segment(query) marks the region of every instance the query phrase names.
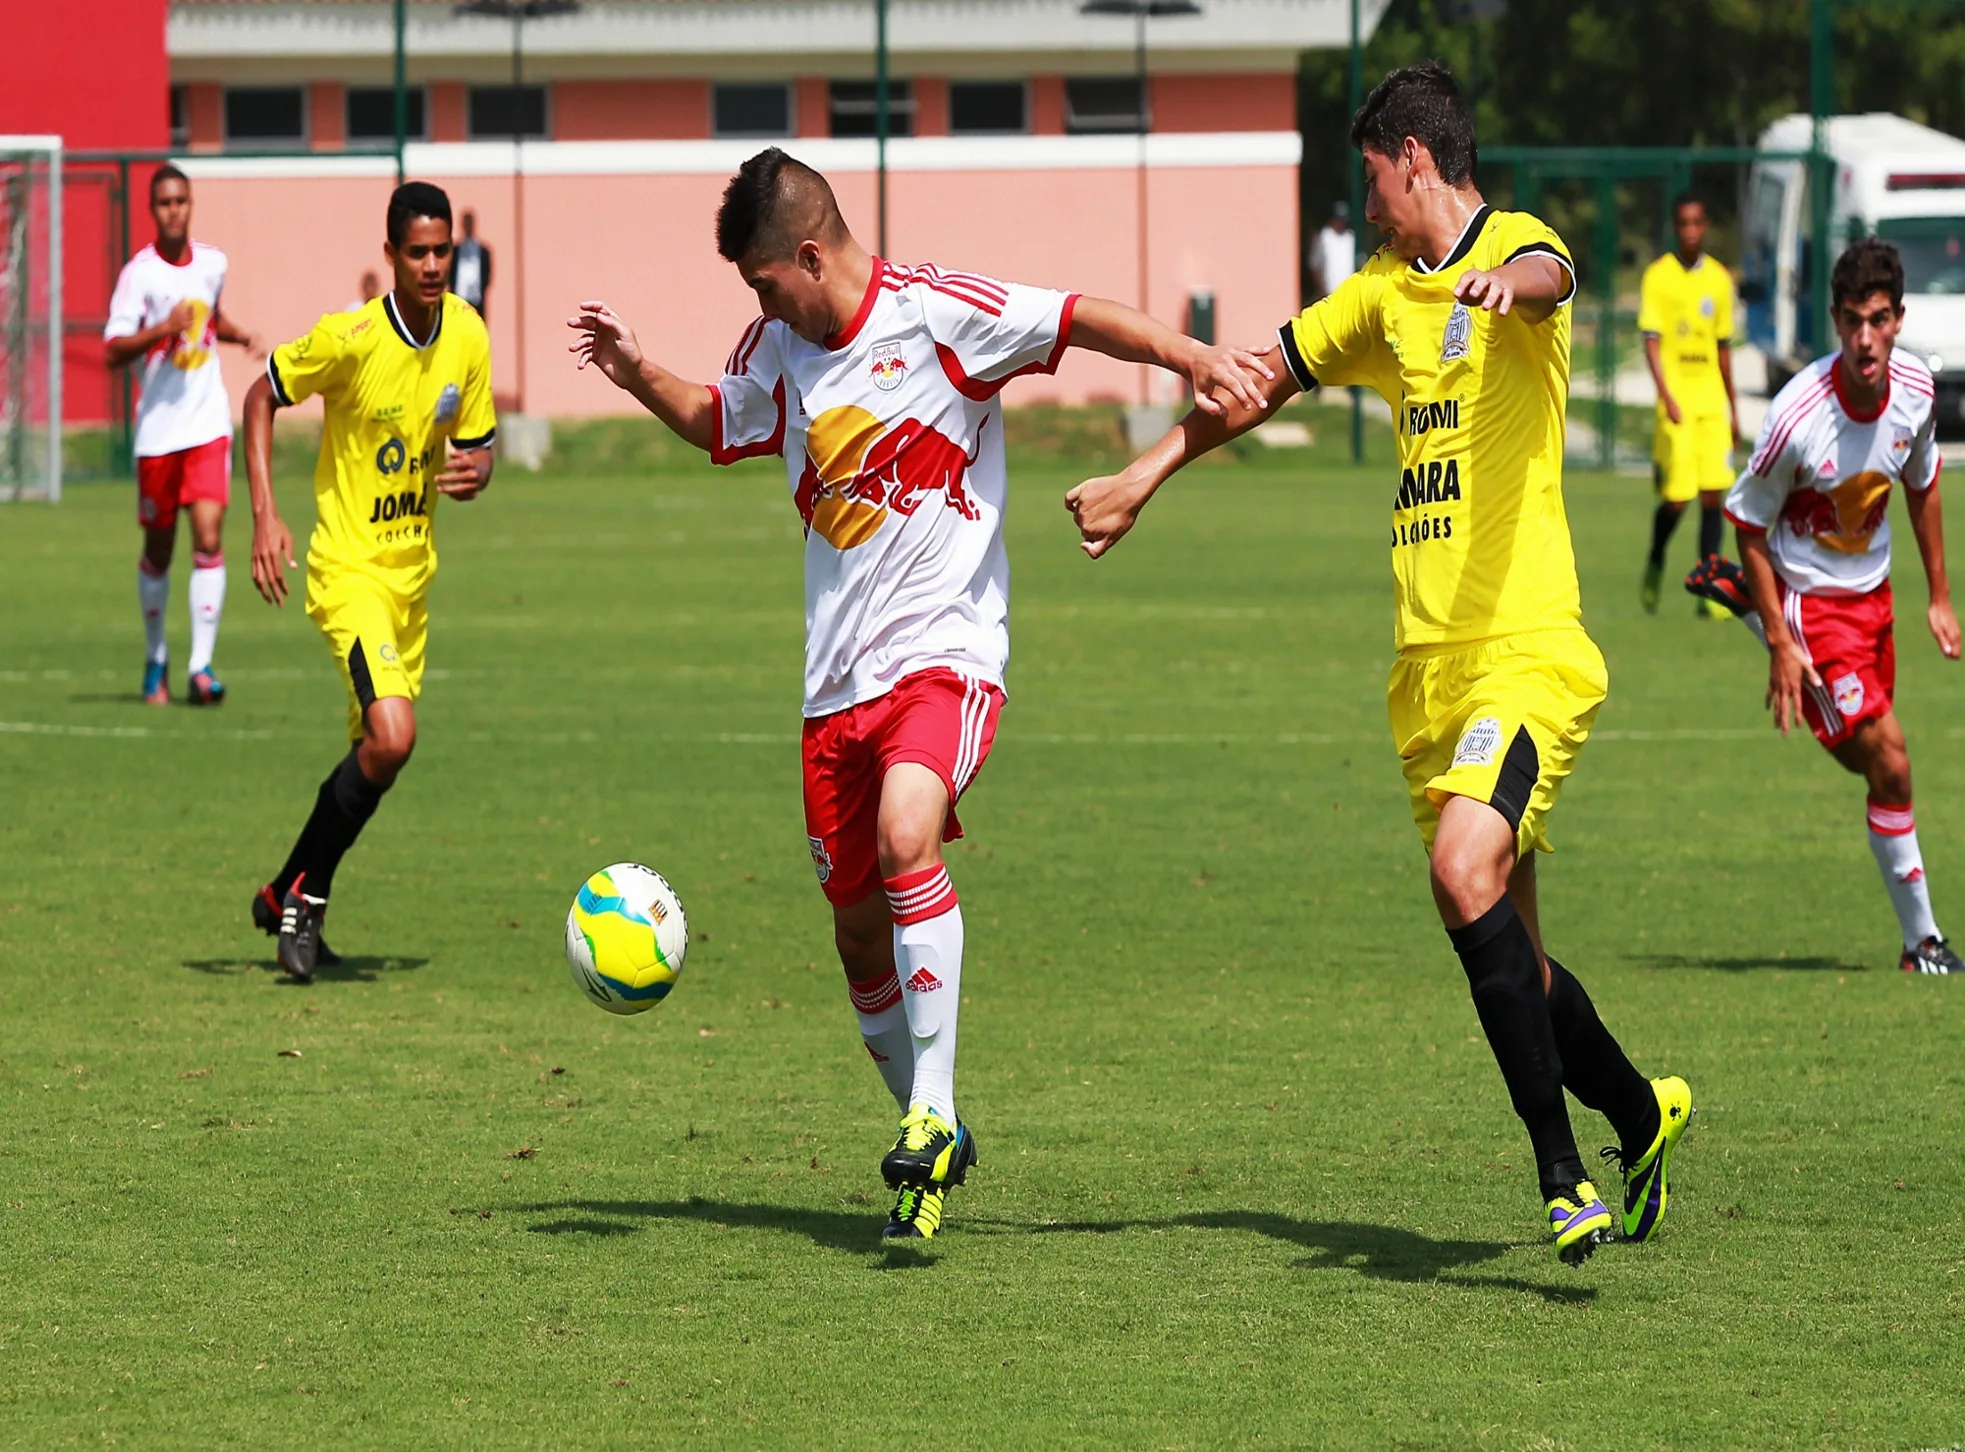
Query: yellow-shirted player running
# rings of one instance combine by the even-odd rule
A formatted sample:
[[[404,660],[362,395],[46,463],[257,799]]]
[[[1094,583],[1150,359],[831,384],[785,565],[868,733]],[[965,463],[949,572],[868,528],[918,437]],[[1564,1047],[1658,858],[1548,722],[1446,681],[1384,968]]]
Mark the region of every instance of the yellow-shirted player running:
[[[293,567],[291,534],[278,514],[270,478],[273,411],[319,394],[325,402],[325,426],[314,480],[317,521],[308,550],[306,609],[326,638],[348,688],[351,749],[321,784],[314,807],[283,869],[253,898],[254,923],[279,939],[280,964],[295,980],[310,981],[318,963],[337,961],[321,942],[321,926],[336,868],[409,758],[417,737],[414,708],[424,668],[427,590],[437,567],[434,528],[438,496],[474,499],[491,480],[494,426],[488,334],[477,312],[447,289],[452,250],[450,202],[442,189],[413,181],[395,189],[387,210],[385,255],[394,270],[393,290],[353,311],[326,314],[308,334],[275,348],[244,404],[246,455],[254,522],[252,575],[263,598],[278,606],[289,592],[283,571]]]
[[[1656,613],[1667,545],[1683,511],[1695,497],[1700,501],[1699,559],[1719,554],[1722,540],[1724,495],[1733,486],[1732,449],[1739,432],[1731,354],[1735,290],[1728,270],[1703,250],[1709,220],[1703,200],[1689,191],[1675,199],[1673,213],[1676,249],[1656,259],[1642,275],[1639,326],[1658,397],[1653,447],[1654,477],[1659,498],[1641,591],[1644,610]],[[1717,614],[1711,603],[1700,597],[1695,608],[1702,617]]]
[[[1369,185],[1367,215],[1390,240],[1355,276],[1282,328],[1278,346],[1265,355],[1267,408],[1317,384],[1372,386],[1396,412],[1401,464],[1389,528],[1397,605],[1397,654],[1390,674],[1390,718],[1430,862],[1435,902],[1469,980],[1476,1010],[1534,1147],[1549,1226],[1564,1261],[1579,1262],[1609,1235],[1613,1220],[1585,1173],[1570,1125],[1564,1088],[1611,1119],[1625,1176],[1624,1234],[1647,1239],[1665,1208],[1667,1160],[1692,1109],[1683,1079],[1644,1080],[1603,1025],[1579,981],[1540,949],[1533,864],[1547,817],[1608,688],[1603,660],[1581,625],[1579,592],[1560,484],[1575,272],[1560,238],[1535,217],[1488,208],[1473,184],[1474,132],[1462,94],[1446,69],[1430,62],[1393,71],[1371,94],[1352,123]],[[1184,464],[1262,421],[1264,412],[1228,401],[1221,417],[1195,411],[1119,475],[1084,482],[1066,497],[1095,559],[1126,533],[1153,492]]]

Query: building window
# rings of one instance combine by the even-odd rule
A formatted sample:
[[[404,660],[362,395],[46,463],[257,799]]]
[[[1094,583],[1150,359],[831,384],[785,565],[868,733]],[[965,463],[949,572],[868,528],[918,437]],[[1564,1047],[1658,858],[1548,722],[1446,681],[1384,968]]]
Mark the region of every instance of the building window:
[[[791,87],[786,83],[718,83],[713,88],[712,134],[717,137],[789,137],[792,133]]]
[[[510,139],[515,135],[531,139],[545,139],[549,136],[546,88],[540,85],[509,86],[471,86],[468,95],[468,130],[470,138],[476,140]]]
[[[174,148],[181,148],[189,145],[191,138],[188,89],[185,85],[172,85],[169,90],[169,127],[170,145]]]
[[[1005,82],[952,82],[949,88],[950,119],[949,128],[952,134],[1009,134],[1026,132],[1029,128],[1027,86],[1022,81]]]
[[[306,139],[304,91],[300,86],[288,87],[251,87],[227,88],[224,97],[225,133],[227,142],[269,146],[302,145]]]
[[[871,81],[833,81],[829,87],[830,134],[834,137],[874,137],[877,133],[876,84]],[[900,137],[913,136],[915,106],[911,81],[890,79],[888,87],[889,136]]]
[[[1142,129],[1141,88],[1137,77],[1068,78],[1065,83],[1066,129],[1069,134],[1129,133]]]
[[[395,93],[393,87],[349,87],[346,93],[346,138],[352,142],[393,142],[395,138]],[[426,139],[426,93],[422,87],[408,87],[405,92],[405,138],[418,141]]]

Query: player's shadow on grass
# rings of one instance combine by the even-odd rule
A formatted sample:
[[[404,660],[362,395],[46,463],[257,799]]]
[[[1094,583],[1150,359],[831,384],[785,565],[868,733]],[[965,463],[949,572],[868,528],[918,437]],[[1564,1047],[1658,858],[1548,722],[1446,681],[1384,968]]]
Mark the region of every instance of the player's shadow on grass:
[[[314,983],[358,982],[365,983],[377,981],[382,974],[415,971],[430,962],[429,957],[405,955],[344,955],[338,964],[317,966]],[[258,971],[279,976],[277,982],[281,987],[303,987],[282,975],[277,959],[261,957],[184,959],[183,966],[187,969],[216,976],[238,976]]]
[[[1026,1227],[1034,1233],[1098,1233],[1142,1229],[1197,1229],[1253,1232],[1311,1252],[1294,1265],[1303,1270],[1349,1270],[1365,1277],[1416,1284],[1440,1283],[1472,1289],[1495,1289],[1536,1296],[1553,1303],[1587,1305],[1596,1299],[1595,1287],[1568,1287],[1516,1278],[1464,1273],[1471,1268],[1495,1260],[1516,1247],[1500,1241],[1438,1240],[1401,1228],[1357,1222],[1304,1220],[1269,1212],[1221,1211],[1196,1213],[1163,1220],[1062,1223]]]
[[[772,1204],[722,1201],[695,1197],[672,1201],[571,1200],[518,1207],[518,1213],[551,1215],[558,1217],[529,1227],[533,1234],[618,1236],[640,1232],[648,1220],[691,1220],[721,1228],[762,1229],[798,1234],[826,1249],[861,1255],[880,1249],[879,1235],[882,1222],[875,1208],[851,1212]]]
[[[1807,955],[1788,957],[1657,954],[1631,957],[1630,961],[1641,967],[1680,969],[1704,969],[1725,972],[1777,971],[1826,972],[1868,972],[1869,966],[1826,955]]]

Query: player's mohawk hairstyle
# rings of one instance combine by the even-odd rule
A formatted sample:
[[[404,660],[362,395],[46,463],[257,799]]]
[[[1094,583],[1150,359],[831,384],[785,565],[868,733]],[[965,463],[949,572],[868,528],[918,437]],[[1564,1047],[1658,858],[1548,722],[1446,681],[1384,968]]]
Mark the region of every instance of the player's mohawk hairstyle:
[[[1350,136],[1355,147],[1371,149],[1387,157],[1397,157],[1407,136],[1415,138],[1430,151],[1442,180],[1453,187],[1471,183],[1478,160],[1473,120],[1460,88],[1444,64],[1428,60],[1393,70],[1371,91],[1353,119]]]
[[[1865,237],[1851,244],[1838,258],[1831,272],[1832,307],[1838,309],[1847,300],[1861,301],[1879,292],[1887,294],[1894,310],[1901,311],[1905,280],[1900,253],[1894,245],[1875,237]]]
[[[386,232],[390,245],[401,248],[411,221],[419,217],[440,220],[448,224],[453,221],[450,200],[441,188],[427,182],[411,181],[399,185],[391,195],[386,216]]]
[[[788,257],[801,242],[810,239],[836,242],[847,234],[834,194],[824,176],[774,146],[749,158],[728,183],[716,220],[718,253],[733,264],[748,256],[774,262]]]

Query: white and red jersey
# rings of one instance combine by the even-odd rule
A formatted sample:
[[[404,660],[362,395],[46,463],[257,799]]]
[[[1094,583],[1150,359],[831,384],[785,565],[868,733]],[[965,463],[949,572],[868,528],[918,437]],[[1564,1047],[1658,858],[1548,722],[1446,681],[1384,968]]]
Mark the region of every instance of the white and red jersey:
[[[1861,595],[1874,590],[1889,578],[1891,533],[1886,511],[1894,483],[1921,492],[1935,483],[1942,463],[1935,440],[1934,383],[1925,363],[1901,351],[1893,351],[1888,362],[1888,381],[1882,405],[1869,413],[1854,409],[1845,395],[1837,354],[1817,360],[1789,381],[1773,400],[1751,459],[1726,498],[1726,512],[1736,525],[1766,533],[1773,565],[1789,588],[1802,594]]]
[[[104,339],[130,336],[164,321],[182,301],[193,303],[192,323],[183,332],[153,345],[141,363],[134,452],[140,458],[176,453],[232,434],[232,415],[217,356],[216,318],[228,267],[226,255],[217,248],[193,240],[181,263],[171,263],[148,244],[122,268],[113,294]]]
[[[940,666],[1001,688],[1008,656],[1008,564],[1001,531],[1008,481],[999,392],[1016,375],[1054,371],[1068,341],[1076,296],[927,267],[901,267],[876,259],[867,291],[852,322],[820,343],[806,342],[780,321],[759,319],[743,334],[714,393],[712,461],[782,454],[792,495],[806,526],[806,649],[804,715],[817,718],[881,696],[910,672]]]

